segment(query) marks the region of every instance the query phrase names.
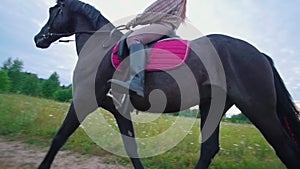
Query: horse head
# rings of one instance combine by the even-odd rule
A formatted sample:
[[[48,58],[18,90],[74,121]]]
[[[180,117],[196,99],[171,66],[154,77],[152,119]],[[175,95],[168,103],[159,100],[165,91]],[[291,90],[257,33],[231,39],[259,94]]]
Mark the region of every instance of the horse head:
[[[72,26],[73,20],[72,22],[71,12],[69,6],[70,6],[72,2],[77,1],[75,0],[57,0],[56,5],[50,8],[49,11],[49,18],[47,22],[42,28],[40,32],[34,37],[34,41],[35,41],[37,47],[42,48],[47,48],[51,45],[50,44],[63,37],[72,35],[74,31],[74,27]]]

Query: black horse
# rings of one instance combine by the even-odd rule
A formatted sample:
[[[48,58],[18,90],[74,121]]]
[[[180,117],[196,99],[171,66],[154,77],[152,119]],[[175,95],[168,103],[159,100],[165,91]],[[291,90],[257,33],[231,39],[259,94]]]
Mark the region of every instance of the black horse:
[[[189,68],[193,76],[190,78],[182,68],[165,72],[150,72],[146,74],[145,87],[145,98],[134,95],[130,96],[133,106],[139,110],[150,110],[155,111],[148,98],[152,90],[158,89],[164,92],[167,102],[163,111],[167,113],[172,112],[198,105],[201,111],[201,128],[203,134],[200,158],[195,168],[200,169],[208,168],[213,158],[219,150],[219,127],[220,119],[232,105],[236,105],[251,121],[259,130],[274,149],[277,155],[288,169],[300,169],[300,151],[299,147],[300,141],[300,134],[299,113],[296,109],[283,82],[275,68],[271,59],[246,42],[230,37],[222,35],[209,35],[191,41],[191,52],[185,67]],[[57,0],[57,4],[50,9],[50,17],[47,23],[35,37],[36,47],[47,48],[52,43],[62,37],[75,34],[77,51],[83,57],[89,57],[82,54],[85,45],[94,32],[101,44],[109,41],[109,32],[115,28],[98,10],[87,4],[77,0]],[[97,105],[109,111],[114,115],[122,135],[126,151],[136,169],[144,168],[138,156],[132,122],[128,114],[125,118],[117,109],[111,97],[106,95],[111,87],[107,82],[113,75],[115,71],[111,63],[109,52],[103,56],[94,80]],[[64,144],[68,138],[78,127],[82,121],[92,111],[87,111],[78,117],[76,106],[73,101],[66,117],[61,127],[52,142],[51,148],[38,169],[49,169],[58,151]],[[180,92],[181,88],[190,89],[192,80],[198,88]],[[210,127],[206,128],[213,120],[217,120],[216,126],[209,132]],[[178,79],[185,79],[180,81],[180,85],[176,84],[177,80],[171,76],[175,74]],[[108,43],[108,49],[113,48],[113,43]],[[117,32],[114,37],[120,38],[121,33]],[[222,66],[215,66],[220,62]],[[100,29],[105,31],[97,31]]]

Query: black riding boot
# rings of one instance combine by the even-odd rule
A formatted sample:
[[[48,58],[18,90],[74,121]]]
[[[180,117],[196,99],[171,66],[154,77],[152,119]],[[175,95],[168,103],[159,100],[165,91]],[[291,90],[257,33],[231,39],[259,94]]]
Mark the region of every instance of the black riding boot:
[[[116,90],[121,91],[125,91],[129,89],[131,91],[142,97],[144,97],[144,73],[146,61],[146,55],[144,49],[144,45],[142,44],[134,44],[130,46],[130,59],[130,80],[126,81],[126,82],[114,79],[111,79],[109,82],[116,86]]]

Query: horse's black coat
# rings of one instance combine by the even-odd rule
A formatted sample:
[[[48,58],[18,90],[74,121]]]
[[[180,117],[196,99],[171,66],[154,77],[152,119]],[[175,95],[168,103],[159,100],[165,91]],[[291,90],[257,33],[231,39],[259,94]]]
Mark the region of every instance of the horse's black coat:
[[[146,73],[145,91],[146,97],[154,89],[161,89],[165,94],[168,101],[164,112],[173,112],[177,111],[181,108],[188,108],[195,105],[199,105],[201,112],[201,130],[207,118],[211,103],[213,98],[218,98],[218,95],[212,95],[209,89],[214,88],[227,97],[223,114],[234,104],[243,112],[260,131],[275,150],[278,156],[288,169],[300,169],[300,152],[299,148],[300,140],[300,136],[299,113],[294,106],[289,94],[283,82],[275,68],[271,59],[246,42],[230,37],[223,35],[211,35],[191,41],[191,45],[194,47],[186,64],[191,70],[198,86],[199,92],[186,94],[179,92],[177,83],[168,73],[164,72]],[[93,7],[77,0],[57,0],[57,5],[50,9],[50,16],[49,20],[38,35],[36,35],[35,40],[37,47],[44,48],[49,47],[51,43],[64,36],[70,35],[76,32],[92,31],[96,31],[105,25],[114,26]],[[134,137],[133,126],[130,118],[124,118],[116,109],[111,99],[105,95],[110,87],[106,82],[112,77],[114,70],[110,63],[109,55],[106,55],[98,68],[96,79],[96,94],[98,105],[114,114],[122,134],[128,136],[128,131],[132,131],[130,137]],[[85,114],[82,119],[78,120],[73,103],[72,102],[68,114],[53,141],[50,150],[38,169],[49,169],[56,154],[66,141],[71,134],[77,129],[81,121],[89,114]],[[200,169],[208,168],[211,161],[219,150],[219,128],[218,126],[211,136],[201,145],[201,156],[195,168]],[[212,51],[216,51],[224,69],[226,80],[226,89],[212,83],[204,64],[200,59],[209,58],[215,56]],[[136,169],[140,169],[144,168],[138,156],[136,143],[131,139],[123,138],[127,153],[131,158],[133,164]],[[86,33],[76,33],[76,44],[78,55],[91,34]],[[150,103],[145,99],[132,96],[132,101],[136,109],[142,110],[146,110],[150,107]],[[178,77],[186,78],[186,83],[180,84],[188,89],[190,79],[180,70],[172,70]],[[214,49],[209,49],[212,45]],[[183,106],[179,105],[184,102]],[[155,112],[155,108],[151,111]]]

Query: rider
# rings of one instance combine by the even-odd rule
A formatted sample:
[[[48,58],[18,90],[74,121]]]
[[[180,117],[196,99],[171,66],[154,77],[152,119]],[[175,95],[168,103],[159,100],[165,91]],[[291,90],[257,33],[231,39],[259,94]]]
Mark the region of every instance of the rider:
[[[130,80],[125,82],[114,79],[110,80],[110,82],[124,89],[128,89],[134,92],[140,96],[144,97],[144,72],[146,61],[145,51],[143,50],[145,45],[151,42],[159,39],[165,35],[172,34],[180,25],[185,20],[186,16],[186,0],[157,0],[151,5],[141,14],[137,15],[134,19],[127,23],[126,28],[135,27],[139,25],[148,25],[136,30],[128,36],[127,41],[127,46],[129,47],[130,55]],[[135,54],[133,53],[138,52]]]

